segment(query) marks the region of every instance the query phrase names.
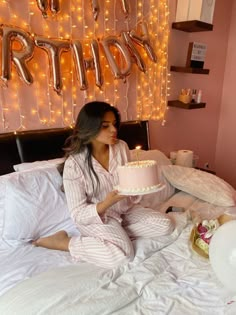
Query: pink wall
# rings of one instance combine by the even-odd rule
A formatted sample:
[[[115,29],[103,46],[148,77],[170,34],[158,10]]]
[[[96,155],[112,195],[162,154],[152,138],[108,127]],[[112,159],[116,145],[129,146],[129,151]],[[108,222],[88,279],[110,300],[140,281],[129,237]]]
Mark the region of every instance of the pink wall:
[[[180,89],[185,87],[188,88],[202,89],[203,93],[202,101],[206,102],[206,107],[202,109],[187,110],[176,108],[169,108],[166,118],[167,121],[164,127],[158,122],[152,121],[150,125],[151,139],[151,144],[152,148],[159,148],[167,154],[171,151],[181,149],[192,149],[199,157],[199,166],[203,167],[206,162],[209,163],[209,168],[216,171],[221,177],[227,180],[236,187],[236,170],[232,168],[232,161],[236,159],[236,154],[232,157],[230,157],[232,151],[233,141],[232,137],[227,136],[233,134],[233,127],[232,120],[236,113],[236,109],[232,108],[234,100],[228,96],[232,96],[233,86],[233,67],[230,74],[227,75],[224,87],[224,95],[222,101],[222,92],[224,80],[225,66],[229,68],[236,66],[235,62],[231,61],[234,51],[227,53],[229,28],[233,0],[225,1],[221,1],[217,0],[216,3],[213,22],[214,26],[213,31],[205,32],[187,33],[175,30],[170,30],[169,57],[169,65],[185,66],[188,44],[192,41],[207,43],[207,53],[204,68],[210,69],[210,75],[187,74],[171,72],[171,90],[169,99],[177,99]],[[230,45],[236,49],[235,38],[233,41],[233,26],[235,30],[236,16],[234,13],[232,21],[230,37]],[[176,1],[170,1],[170,22],[175,21],[175,15]],[[231,82],[230,88],[226,88],[227,80]],[[219,121],[220,119],[219,140],[218,133]],[[217,146],[217,159],[216,156],[216,144]],[[225,157],[225,149],[227,153]]]
[[[219,124],[218,135],[216,150],[216,170],[220,177],[223,177],[235,187],[236,187],[236,148],[235,144],[236,126],[235,120],[236,114],[236,102],[234,97],[235,87],[236,62],[235,58],[236,54],[236,36],[235,38],[236,30],[236,1],[234,0],[233,4],[231,22],[230,27],[228,47],[226,63],[222,97],[221,104],[221,108]]]

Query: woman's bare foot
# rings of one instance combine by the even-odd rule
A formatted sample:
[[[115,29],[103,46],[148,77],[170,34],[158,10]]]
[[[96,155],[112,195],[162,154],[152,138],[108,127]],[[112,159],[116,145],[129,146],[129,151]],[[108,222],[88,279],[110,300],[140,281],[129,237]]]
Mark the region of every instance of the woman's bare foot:
[[[37,240],[32,242],[32,244],[38,247],[42,247],[50,249],[66,251],[70,250],[68,248],[68,247],[70,239],[65,231],[60,231],[56,233],[47,237],[41,238],[40,238]]]

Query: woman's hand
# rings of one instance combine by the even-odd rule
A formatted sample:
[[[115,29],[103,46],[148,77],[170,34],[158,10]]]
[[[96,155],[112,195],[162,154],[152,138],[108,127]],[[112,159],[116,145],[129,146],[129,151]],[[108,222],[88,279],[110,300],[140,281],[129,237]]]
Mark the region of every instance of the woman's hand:
[[[105,213],[108,208],[121,200],[125,198],[127,198],[127,196],[121,195],[119,194],[118,190],[114,190],[110,192],[109,192],[104,200],[104,201],[98,203],[97,206],[97,210],[98,214],[102,214]]]

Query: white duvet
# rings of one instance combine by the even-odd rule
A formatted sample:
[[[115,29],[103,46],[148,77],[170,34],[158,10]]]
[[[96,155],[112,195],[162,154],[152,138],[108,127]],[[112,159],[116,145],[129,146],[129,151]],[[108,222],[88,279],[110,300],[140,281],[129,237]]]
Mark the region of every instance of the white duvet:
[[[112,270],[102,269],[86,263],[73,263],[68,253],[38,248],[29,245],[23,245],[16,248],[2,248],[0,266],[0,314],[7,315],[34,315],[41,314],[48,315],[52,314],[75,315],[101,315],[105,314],[128,315],[160,315],[164,314],[183,315],[198,315],[206,314],[211,315],[236,314],[235,303],[231,303],[234,298],[217,279],[208,260],[200,257],[192,251],[189,245],[189,237],[192,225],[185,214],[176,214],[177,227],[171,236],[161,237],[158,241],[144,240],[138,240],[134,242],[136,255],[133,262]],[[216,207],[183,192],[180,192],[172,197],[159,209],[163,211],[170,205],[179,206],[198,211],[204,218],[216,217],[226,210],[222,207]]]

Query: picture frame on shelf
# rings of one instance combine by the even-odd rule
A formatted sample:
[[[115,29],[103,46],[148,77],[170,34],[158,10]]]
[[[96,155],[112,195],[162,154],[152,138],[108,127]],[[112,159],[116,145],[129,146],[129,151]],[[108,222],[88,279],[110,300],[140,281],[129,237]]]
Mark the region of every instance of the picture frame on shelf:
[[[192,43],[189,43],[188,52],[187,54],[186,67],[194,68],[198,68],[202,69],[204,68],[205,56],[206,58],[207,45],[203,43],[194,42],[190,42]]]

